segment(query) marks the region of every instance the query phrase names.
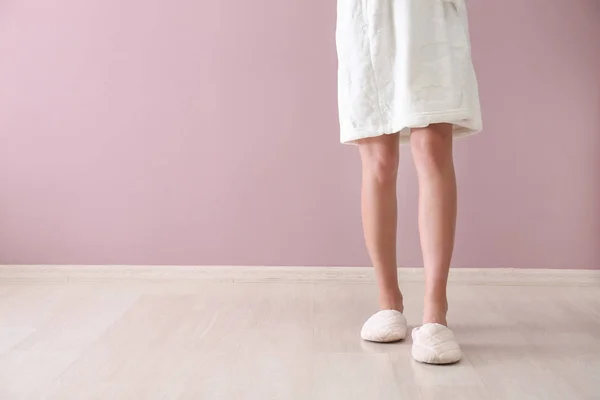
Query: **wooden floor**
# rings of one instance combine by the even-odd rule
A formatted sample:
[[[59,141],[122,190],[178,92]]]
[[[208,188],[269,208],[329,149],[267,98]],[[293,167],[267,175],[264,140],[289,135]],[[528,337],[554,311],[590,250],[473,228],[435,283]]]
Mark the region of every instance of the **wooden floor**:
[[[372,284],[296,283],[209,283],[203,282],[129,283],[16,284],[0,283],[0,399],[149,400],[153,399],[250,400],[283,399],[287,400],[408,399],[522,399],[559,400],[600,399],[600,290],[594,287],[450,286],[451,324],[464,351],[464,360],[455,366],[439,367],[418,364],[410,359],[410,341],[387,345],[368,344],[359,339],[360,324],[376,309]],[[420,283],[403,284],[409,324],[419,323],[423,291]]]

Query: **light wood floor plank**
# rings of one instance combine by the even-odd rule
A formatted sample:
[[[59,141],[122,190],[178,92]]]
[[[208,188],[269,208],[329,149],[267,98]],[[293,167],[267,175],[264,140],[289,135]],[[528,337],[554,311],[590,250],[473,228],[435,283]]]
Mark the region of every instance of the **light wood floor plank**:
[[[356,354],[341,353],[333,354],[320,354],[316,356],[314,391],[312,399],[319,400],[341,399],[346,400],[361,400],[365,399],[380,400],[393,400],[405,398],[420,399],[420,393],[414,385],[401,385],[395,375],[391,361],[388,355],[384,353]]]
[[[43,288],[37,288],[39,295],[36,299],[27,287],[27,303],[23,303],[22,311],[26,312],[41,308],[43,312],[32,312],[29,316],[25,314],[15,320],[20,322],[37,320],[39,325],[32,328],[30,334],[0,357],[0,399],[23,398],[44,398],[48,392],[48,388],[55,383],[63,371],[69,367],[94,340],[104,333],[115,320],[135,301],[137,294],[115,293],[108,291],[88,291],[81,287],[66,287],[55,287],[50,292]],[[46,308],[46,304],[52,305]]]

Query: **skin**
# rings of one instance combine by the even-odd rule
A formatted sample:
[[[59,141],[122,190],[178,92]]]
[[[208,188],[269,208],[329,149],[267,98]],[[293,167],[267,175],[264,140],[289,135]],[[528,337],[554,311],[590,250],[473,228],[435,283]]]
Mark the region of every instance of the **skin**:
[[[424,128],[412,129],[410,143],[417,171],[419,184],[419,231],[425,271],[425,304],[422,323],[439,323],[447,326],[446,316],[448,307],[446,290],[454,243],[457,209],[457,191],[452,149],[452,126],[448,124],[435,124]],[[357,142],[362,162],[362,211],[363,227],[366,245],[376,272],[379,295],[379,305],[382,310],[392,309],[404,312],[403,297],[398,285],[396,240],[397,236],[397,197],[396,193],[399,159],[399,134],[363,139]]]

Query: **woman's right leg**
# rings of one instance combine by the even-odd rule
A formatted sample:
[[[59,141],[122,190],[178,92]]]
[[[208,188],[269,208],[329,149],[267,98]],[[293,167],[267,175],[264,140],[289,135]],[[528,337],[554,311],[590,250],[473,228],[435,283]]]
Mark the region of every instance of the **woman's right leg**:
[[[363,227],[366,245],[375,270],[379,292],[379,305],[381,310],[395,310],[403,312],[403,299],[398,285],[397,272],[396,242],[397,232],[397,196],[396,191],[399,156],[399,134],[362,139],[357,142],[362,160],[362,213]]]

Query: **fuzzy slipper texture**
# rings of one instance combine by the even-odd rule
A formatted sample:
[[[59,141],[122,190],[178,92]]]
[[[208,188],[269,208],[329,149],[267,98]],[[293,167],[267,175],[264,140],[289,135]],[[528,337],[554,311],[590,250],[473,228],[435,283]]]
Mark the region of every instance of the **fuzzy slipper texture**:
[[[453,333],[450,329],[443,325],[435,323],[429,323],[417,328],[412,331],[413,344],[412,349],[412,355],[415,360],[423,363],[432,364],[450,364],[458,362],[462,358],[462,353]]]
[[[367,341],[383,343],[395,342],[404,339],[407,333],[407,322],[405,317],[401,312],[394,310],[384,310],[378,312],[369,318],[362,327],[361,334],[362,339]]]

